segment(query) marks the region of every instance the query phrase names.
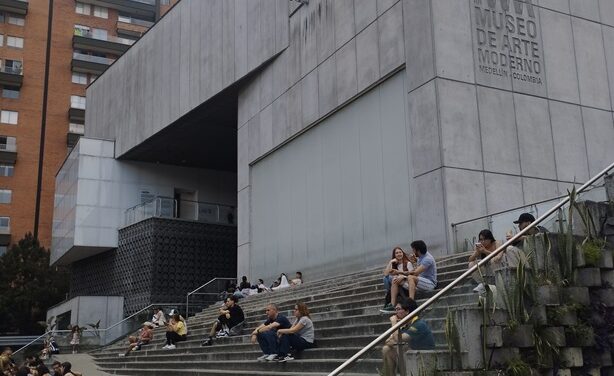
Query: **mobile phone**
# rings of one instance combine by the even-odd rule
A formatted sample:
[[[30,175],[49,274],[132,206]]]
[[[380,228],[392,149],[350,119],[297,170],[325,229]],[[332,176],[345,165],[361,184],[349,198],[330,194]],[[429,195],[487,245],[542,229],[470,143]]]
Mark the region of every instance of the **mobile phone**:
[[[482,243],[478,242],[476,243],[475,244],[476,248],[477,247],[481,245],[481,244]]]

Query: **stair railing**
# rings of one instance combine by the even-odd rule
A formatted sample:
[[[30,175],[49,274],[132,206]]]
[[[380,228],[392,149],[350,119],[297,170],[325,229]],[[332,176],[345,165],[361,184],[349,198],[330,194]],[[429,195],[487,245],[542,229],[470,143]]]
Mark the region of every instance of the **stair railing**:
[[[436,302],[462,281],[474,273],[481,267],[486,265],[493,258],[503,251],[509,246],[515,243],[518,239],[526,234],[533,228],[537,226],[551,215],[556,212],[570,200],[568,195],[557,204],[526,227],[509,239],[495,250],[482,259],[477,264],[470,268],[422,304],[416,309],[387,330],[356,353],[329,374],[327,376],[336,376],[359,359],[364,354],[370,350],[393,333],[408,323],[415,317]],[[578,194],[584,191],[602,177],[610,170],[614,169],[614,162],[594,176],[581,186],[577,191]]]
[[[189,317],[189,313],[190,297],[194,295],[205,295],[218,296],[222,291],[218,287],[216,292],[199,292],[203,289],[211,285],[215,282],[220,281],[236,281],[236,278],[226,277],[215,277],[204,284],[200,286],[194,290],[186,294],[186,319],[190,318]]]

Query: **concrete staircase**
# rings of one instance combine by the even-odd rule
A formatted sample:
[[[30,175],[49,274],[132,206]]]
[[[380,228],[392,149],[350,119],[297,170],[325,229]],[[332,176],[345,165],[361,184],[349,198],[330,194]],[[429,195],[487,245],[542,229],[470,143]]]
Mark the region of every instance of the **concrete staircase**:
[[[246,315],[247,324],[244,330],[244,335],[216,340],[213,346],[201,348],[200,343],[217,317],[218,306],[208,308],[188,321],[188,341],[178,343],[176,350],[164,350],[164,329],[156,329],[153,343],[126,357],[119,357],[118,353],[125,351],[126,343],[122,341],[92,353],[99,368],[106,373],[121,375],[324,375],[331,371],[390,326],[388,315],[383,315],[378,311],[383,305],[384,294],[381,271],[383,267],[306,283],[299,287],[247,297],[239,303]],[[259,347],[250,343],[249,332],[265,319],[264,308],[269,301],[278,304],[282,312],[290,317],[292,308],[297,301],[303,301],[309,306],[316,331],[317,348],[304,351],[299,359],[287,363],[257,362],[256,358],[261,354]],[[465,283],[455,289],[423,315],[433,330],[437,345],[443,351],[446,347],[444,326],[447,307],[476,306],[478,298],[472,291],[473,285]],[[440,289],[446,285],[466,270],[468,254],[459,254],[438,259],[438,276]],[[378,375],[381,368],[381,346],[369,353],[343,375]],[[417,295],[419,304],[434,293]]]

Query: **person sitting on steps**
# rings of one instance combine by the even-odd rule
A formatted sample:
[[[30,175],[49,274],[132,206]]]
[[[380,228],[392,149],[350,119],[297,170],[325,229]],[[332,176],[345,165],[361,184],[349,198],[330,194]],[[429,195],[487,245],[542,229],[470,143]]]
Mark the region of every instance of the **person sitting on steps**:
[[[275,360],[279,362],[284,362],[294,360],[294,358],[289,352],[291,348],[295,351],[299,352],[309,348],[314,347],[315,341],[313,323],[310,318],[310,314],[308,308],[305,303],[299,302],[294,306],[294,315],[296,320],[290,328],[286,329],[277,329],[277,335],[279,338],[279,351]]]
[[[209,337],[202,342],[201,346],[209,346],[213,344],[213,336],[218,332],[217,338],[240,334],[245,319],[243,310],[241,308],[237,303],[239,299],[235,296],[228,296],[224,305],[220,310],[220,315],[210,330]]]
[[[279,351],[279,347],[277,337],[277,331],[280,329],[287,329],[291,327],[289,320],[284,316],[280,314],[276,304],[271,303],[267,305],[265,312],[267,316],[267,320],[256,328],[251,334],[251,340],[254,345],[257,341],[258,342],[263,353],[264,354],[256,359],[259,361],[274,361]]]
[[[496,241],[492,233],[489,229],[485,229],[479,232],[478,237],[479,241],[475,244],[474,253],[469,257],[468,262],[469,260],[468,268],[470,268],[477,264],[481,259],[487,256],[498,248],[501,244],[500,242]],[[493,275],[493,267],[500,262],[500,257],[492,258],[489,263],[481,272],[477,271],[471,276],[479,285],[473,290],[474,292],[483,293],[485,292],[485,287],[482,281],[482,276],[489,276]]]
[[[125,353],[117,354],[120,356],[127,356],[132,351],[139,351],[143,345],[149,344],[153,339],[153,330],[155,326],[152,322],[145,322],[142,328],[139,333],[138,337],[134,336],[129,336],[128,339],[129,345]]]
[[[408,290],[408,286],[407,277],[414,268],[409,257],[402,248],[397,246],[392,250],[392,258],[388,263],[383,272],[384,276],[383,280],[386,293],[384,311],[389,312],[393,311],[396,303],[399,292],[402,292],[401,288]]]
[[[171,317],[171,321],[167,324],[166,339],[166,344],[163,349],[171,350],[176,348],[176,343],[180,341],[187,341],[187,328],[182,318],[178,313],[174,313]]]

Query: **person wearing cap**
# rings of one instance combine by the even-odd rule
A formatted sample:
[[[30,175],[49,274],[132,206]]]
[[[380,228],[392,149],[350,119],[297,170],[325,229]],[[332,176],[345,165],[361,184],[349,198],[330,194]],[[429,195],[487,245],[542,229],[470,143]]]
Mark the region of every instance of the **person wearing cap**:
[[[493,262],[502,262],[510,266],[514,266],[518,265],[519,256],[518,256],[521,251],[523,241],[529,236],[548,232],[543,226],[535,226],[528,230],[526,234],[522,236],[492,259]],[[535,221],[535,217],[529,213],[522,213],[517,220],[512,223],[518,225],[519,231],[523,230]],[[506,235],[506,240],[510,240],[513,236],[512,231],[508,231]]]
[[[125,353],[120,353],[119,356],[126,356],[132,351],[136,351],[140,350],[143,345],[150,343],[153,339],[153,334],[154,324],[148,321],[143,324],[143,328],[141,329],[138,337],[134,336],[129,336],[128,341],[129,341],[129,345]]]

